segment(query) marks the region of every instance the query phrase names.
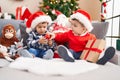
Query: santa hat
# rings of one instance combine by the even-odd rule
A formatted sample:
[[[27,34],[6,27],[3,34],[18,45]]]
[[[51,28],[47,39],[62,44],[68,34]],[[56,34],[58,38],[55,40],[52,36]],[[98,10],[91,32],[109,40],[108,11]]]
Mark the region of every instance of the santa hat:
[[[93,28],[92,23],[91,25],[91,20],[90,16],[86,11],[79,9],[76,11],[75,12],[75,13],[70,16],[70,19],[74,19],[74,18],[78,20],[80,22],[87,28],[88,32],[91,32]]]
[[[29,17],[26,23],[27,26],[26,31],[28,33],[33,30],[36,26],[37,25],[41,22],[48,22],[48,25],[52,23],[51,17],[47,15],[40,11],[38,12],[36,12]]]

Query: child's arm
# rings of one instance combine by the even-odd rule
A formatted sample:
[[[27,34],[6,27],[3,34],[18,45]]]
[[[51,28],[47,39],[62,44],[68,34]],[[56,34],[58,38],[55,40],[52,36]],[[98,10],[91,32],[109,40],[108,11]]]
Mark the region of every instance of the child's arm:
[[[46,38],[42,37],[39,39],[39,43],[42,44],[47,44],[48,42],[48,40]]]
[[[28,47],[30,47],[31,49],[31,47],[35,48],[38,44],[39,38],[37,40],[35,37],[32,33],[29,33],[29,36],[26,42],[27,42]]]
[[[53,40],[48,40],[48,45],[51,46],[52,46],[53,42]]]
[[[49,47],[53,49],[54,51],[56,48],[56,44],[54,40],[54,38],[55,34],[51,33],[47,33],[45,36],[45,37],[48,41],[48,43]]]

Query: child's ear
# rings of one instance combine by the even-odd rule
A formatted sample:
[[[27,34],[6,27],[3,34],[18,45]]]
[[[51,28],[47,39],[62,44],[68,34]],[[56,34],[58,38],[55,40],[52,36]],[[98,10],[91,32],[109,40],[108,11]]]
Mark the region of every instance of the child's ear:
[[[88,31],[86,27],[83,27],[83,31],[85,32]]]

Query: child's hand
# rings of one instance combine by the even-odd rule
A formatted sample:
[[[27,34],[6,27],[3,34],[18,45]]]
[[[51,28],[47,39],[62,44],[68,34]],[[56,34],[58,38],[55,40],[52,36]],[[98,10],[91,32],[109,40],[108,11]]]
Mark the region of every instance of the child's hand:
[[[55,33],[50,33],[50,37],[51,35],[50,40],[51,40],[55,38]]]
[[[42,37],[39,39],[39,43],[43,44],[47,44],[48,42],[48,40],[46,38]]]
[[[51,40],[55,38],[55,33],[52,33],[48,32],[45,36],[46,39]]]
[[[51,46],[52,46],[53,42],[52,40],[48,40],[48,45]]]

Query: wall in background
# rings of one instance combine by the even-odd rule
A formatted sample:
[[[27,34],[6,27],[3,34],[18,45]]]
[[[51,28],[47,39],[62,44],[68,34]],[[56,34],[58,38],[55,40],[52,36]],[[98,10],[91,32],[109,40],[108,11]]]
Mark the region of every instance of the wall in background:
[[[15,14],[16,8],[19,6],[25,6],[29,8],[29,9],[32,13],[40,9],[37,7],[39,6],[39,2],[43,0],[25,0],[21,1],[11,0],[0,0],[0,5],[3,13],[6,12],[12,13]],[[101,8],[100,1],[98,0],[81,0],[79,1],[80,7],[80,8],[85,10],[89,12],[89,13],[92,17],[92,20],[100,20],[100,14]]]
[[[39,2],[43,0],[25,0],[21,1],[11,0],[0,0],[0,5],[2,9],[3,14],[5,12],[7,12],[15,14],[16,8],[19,6],[25,6],[29,8],[29,9],[32,13],[40,9],[37,7],[39,6]]]
[[[100,18],[101,8],[101,2],[98,0],[80,0],[79,2],[81,10],[82,9],[88,11],[92,18],[92,20],[99,20],[100,22]]]

